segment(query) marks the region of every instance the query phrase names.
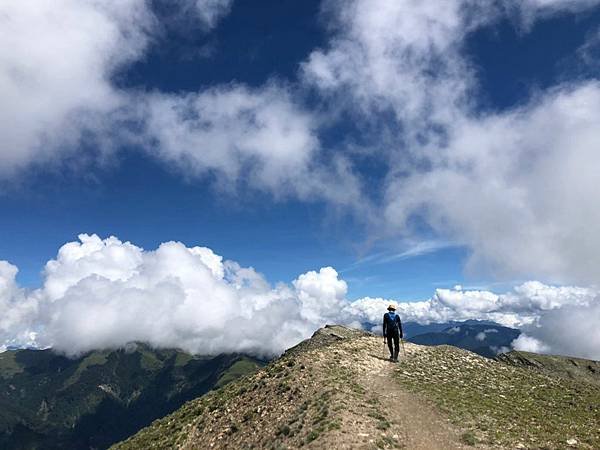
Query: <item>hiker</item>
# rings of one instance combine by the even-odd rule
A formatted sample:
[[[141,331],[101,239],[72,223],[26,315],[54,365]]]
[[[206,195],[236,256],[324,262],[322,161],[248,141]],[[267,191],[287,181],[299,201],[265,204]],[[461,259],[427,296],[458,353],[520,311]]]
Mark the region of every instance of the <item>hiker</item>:
[[[387,343],[390,353],[390,361],[396,362],[398,361],[399,347],[399,340],[403,338],[402,324],[399,316],[395,312],[396,308],[392,303],[388,307],[388,312],[384,314],[383,321],[383,333],[384,339],[387,339]]]

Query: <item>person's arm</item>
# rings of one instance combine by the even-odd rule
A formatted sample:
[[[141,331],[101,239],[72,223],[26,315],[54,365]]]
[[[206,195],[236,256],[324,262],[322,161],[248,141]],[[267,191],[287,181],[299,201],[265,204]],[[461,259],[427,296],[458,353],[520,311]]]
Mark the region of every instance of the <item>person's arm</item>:
[[[386,327],[387,325],[386,316],[384,313],[383,320],[383,336],[386,337]]]
[[[399,329],[399,333],[401,340],[403,337],[402,323],[399,315],[396,315],[398,323]]]

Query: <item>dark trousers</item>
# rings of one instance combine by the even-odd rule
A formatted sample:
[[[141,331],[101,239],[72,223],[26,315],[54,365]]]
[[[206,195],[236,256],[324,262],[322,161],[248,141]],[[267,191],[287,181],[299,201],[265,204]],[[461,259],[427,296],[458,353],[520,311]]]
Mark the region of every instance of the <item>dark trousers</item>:
[[[387,342],[391,357],[393,358],[397,356],[399,352],[399,333],[387,332],[389,333],[386,333]]]

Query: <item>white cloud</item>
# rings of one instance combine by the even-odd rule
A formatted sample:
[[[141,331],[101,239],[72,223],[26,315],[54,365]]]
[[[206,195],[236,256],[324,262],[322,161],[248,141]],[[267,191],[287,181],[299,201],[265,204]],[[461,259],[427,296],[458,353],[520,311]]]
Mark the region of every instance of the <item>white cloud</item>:
[[[5,2],[0,5],[0,38],[4,44],[0,50],[0,136],[0,176],[6,177],[33,164],[45,165],[69,159],[84,163],[101,158],[124,146],[141,146],[148,153],[192,176],[212,176],[220,187],[232,191],[241,186],[261,189],[280,197],[292,195],[304,200],[323,199],[342,204],[361,204],[360,186],[345,157],[338,154],[325,158],[320,152],[316,117],[301,107],[289,87],[273,82],[254,89],[239,85],[223,85],[181,95],[119,88],[113,83],[114,75],[128,65],[142,58],[150,44],[160,45],[160,26],[148,0],[127,0],[122,2],[61,0],[57,2]],[[196,15],[208,30],[213,27],[231,8],[232,0],[182,0],[174,6],[177,15]]]
[[[79,143],[83,129],[95,130],[104,126],[105,116],[121,106],[124,98],[113,88],[110,78],[116,70],[141,55],[147,43],[147,32],[152,26],[152,19],[145,7],[144,0],[126,0],[117,2],[65,0],[49,1],[44,0],[36,2],[4,1],[0,3],[0,82],[0,175],[6,175],[33,162],[40,163],[51,161],[67,152],[74,152]]]
[[[519,350],[575,356],[590,359],[600,360],[600,330],[597,325],[600,321],[600,297],[596,297],[587,305],[566,305],[559,308],[543,311],[535,323],[523,329],[523,334],[513,342],[513,346]]]
[[[343,159],[337,157],[328,166],[318,156],[320,145],[316,132],[317,125],[313,116],[295,103],[290,89],[282,85],[271,84],[259,89],[250,89],[241,85],[227,85],[185,95],[159,94],[146,95],[140,100],[141,108],[140,116],[145,120],[146,149],[164,160],[175,164],[186,173],[198,176],[215,173],[219,184],[225,187],[247,180],[252,186],[264,189],[278,196],[292,193],[304,199],[316,196],[342,203],[354,203],[361,194],[353,174],[346,167]]]
[[[523,25],[527,27],[531,26],[538,19],[562,13],[566,11],[573,13],[584,11],[599,4],[599,0],[503,0],[503,6],[513,12],[518,12]]]
[[[338,279],[338,273],[331,267],[321,268],[319,272],[311,271],[301,275],[292,283],[298,293],[302,306],[301,315],[307,319],[314,321],[324,317],[335,319],[341,317],[343,309],[346,305],[346,301],[347,285],[345,281]]]
[[[121,347],[133,341],[143,341],[157,347],[175,347],[196,353],[243,352],[262,355],[276,354],[308,337],[318,328],[328,323],[361,324],[368,323],[379,324],[390,300],[367,298],[351,301],[347,297],[347,284],[331,266],[303,273],[289,284],[270,285],[257,271],[224,259],[205,247],[187,247],[177,242],[167,242],[150,251],[112,237],[105,239],[83,234],[78,241],[63,245],[55,258],[45,265],[43,286],[30,292],[19,287],[15,280],[17,268],[6,262],[0,262],[0,349],[13,345],[51,346],[72,356],[92,349]],[[423,323],[457,321],[470,319],[491,320],[509,326],[521,328],[525,334],[514,343],[517,348],[598,358],[598,292],[592,289],[548,286],[538,282],[527,282],[504,294],[481,291],[438,289],[430,300],[415,302],[395,302],[402,320]]]
[[[4,351],[7,346],[16,345],[29,345],[34,344],[35,336],[35,324],[34,319],[38,312],[36,300],[27,297],[25,291],[17,285],[15,278],[18,271],[17,267],[5,261],[0,261],[0,312],[0,351]]]
[[[388,250],[371,254],[360,259],[343,271],[346,272],[354,270],[362,266],[365,266],[381,264],[413,258],[434,253],[455,246],[451,243],[442,241],[429,240],[425,240],[414,243],[410,241],[402,251],[398,251]]]
[[[528,23],[551,14],[580,11],[599,3],[595,1],[511,1],[497,2],[460,0],[437,2],[356,0],[352,2],[329,1],[327,11],[333,19],[333,36],[326,48],[313,51],[302,67],[305,81],[352,111],[359,121],[380,129],[381,142],[371,142],[373,148],[387,148],[374,157],[387,159],[388,175],[384,184],[383,229],[404,238],[420,234],[423,221],[435,230],[438,238],[466,246],[472,253],[467,266],[471,271],[483,271],[501,278],[518,277],[543,277],[557,282],[594,283],[598,281],[600,262],[600,239],[594,231],[600,224],[600,213],[596,207],[595,186],[600,165],[600,156],[596,150],[600,142],[600,84],[594,81],[578,81],[557,86],[523,100],[521,106],[501,112],[482,112],[477,100],[480,95],[476,74],[465,50],[465,40],[475,28],[491,25],[501,17],[517,17]]]
[[[533,280],[515,287],[513,291],[502,294],[496,294],[490,291],[438,289],[430,300],[417,302],[399,303],[397,309],[404,322],[413,321],[421,323],[440,323],[452,321],[475,320],[490,320],[505,326],[522,329],[522,334],[512,343],[515,349],[540,353],[552,353],[600,360],[600,336],[597,325],[600,321],[600,297],[597,289],[569,286],[549,286]],[[352,317],[357,317],[359,321],[377,323],[381,321],[382,312],[390,302],[390,299],[372,298],[367,297],[350,303],[345,311]],[[497,331],[491,329],[477,335],[476,339],[483,340],[486,333]]]
[[[523,108],[474,120],[466,119],[451,125],[449,146],[440,149],[429,170],[415,173],[390,183],[387,217],[394,226],[403,227],[411,215],[425,207],[425,217],[435,229],[468,246],[472,251],[469,268],[485,267],[500,276],[515,275],[543,276],[562,281],[592,283],[598,280],[597,258],[600,253],[600,239],[589,224],[600,224],[600,216],[593,193],[600,162],[596,149],[600,144],[600,133],[596,125],[600,117],[600,83],[591,82],[574,87],[558,89]]]
[[[540,341],[525,334],[521,334],[518,338],[513,341],[512,345],[516,350],[526,351],[536,353],[546,353],[551,349]]]
[[[506,353],[511,351],[512,349],[506,346],[499,346],[501,347],[495,346],[490,346],[490,349],[496,354]]]
[[[566,286],[556,287],[532,281],[523,284],[504,294],[498,294],[488,291],[453,289],[438,289],[430,299],[425,301],[398,303],[397,310],[404,322],[412,321],[424,324],[469,320],[489,320],[510,327],[522,328],[537,322],[543,311],[556,310],[566,306],[580,307],[584,308],[591,304],[599,292],[593,289]],[[366,297],[351,302],[346,310],[352,316],[360,317],[362,321],[380,323],[382,313],[391,301],[387,299]]]
[[[480,112],[475,103],[479,93],[475,72],[463,48],[469,32],[506,14],[518,16],[526,26],[541,17],[566,11],[581,11],[599,3],[591,0],[470,1],[360,0],[328,2],[333,34],[326,48],[314,50],[302,66],[302,81],[314,87],[339,108],[348,107],[357,122],[374,124],[382,139],[369,142],[374,159],[385,160],[389,173],[377,190],[384,190],[382,214],[372,215],[389,231],[410,239],[412,219],[417,215],[443,239],[467,246],[472,252],[468,267],[504,276],[538,276],[562,282],[597,283],[600,264],[600,214],[595,193],[600,165],[599,143],[600,83],[582,80],[537,93],[518,107],[500,112]],[[84,159],[85,152],[77,150],[84,132],[112,144],[113,124],[123,116],[142,124],[143,135],[134,137],[154,155],[194,175],[213,174],[225,186],[241,182],[279,195],[292,194],[304,199],[321,198],[362,209],[366,203],[354,170],[344,155],[325,156],[319,138],[322,117],[306,109],[285,84],[272,84],[254,89],[232,84],[186,95],[132,93],[118,89],[111,83],[115,72],[142,57],[157,26],[148,2],[140,0],[113,1],[1,2],[0,6],[0,137],[0,170],[4,176],[35,162],[41,164],[69,155]],[[112,343],[110,334],[121,327],[143,337],[145,332],[114,312],[123,299],[128,314],[141,314],[147,300],[161,308],[188,311],[188,290],[196,282],[168,261],[188,258],[217,299],[235,306],[248,299],[255,309],[270,308],[280,317],[281,298],[291,298],[300,323],[308,310],[317,318],[331,309],[314,311],[314,298],[292,286],[271,288],[260,275],[229,262],[222,263],[215,254],[168,244],[152,253],[123,243],[84,238],[87,242],[73,244],[47,266],[45,287],[27,295],[14,283],[14,266],[2,266],[3,306],[11,305],[1,324],[3,335],[29,339],[33,315],[47,320],[43,338],[67,343],[70,322],[77,335],[88,329],[84,317],[77,323],[83,304],[98,312],[98,324],[91,323],[92,336],[81,348],[100,342]],[[568,317],[595,316],[589,290],[550,287],[530,282],[503,296],[484,291],[438,290],[431,300],[402,305],[402,313],[410,320],[442,321],[480,316],[513,325],[554,320],[552,311],[564,310]],[[196,336],[186,318],[165,315],[146,325],[160,343],[182,340],[191,348],[228,349],[229,343]],[[205,27],[211,28],[232,6],[229,0],[200,0],[192,3]],[[382,299],[361,299],[348,307],[358,317],[379,317]],[[335,289],[332,295],[322,292],[335,311],[340,300],[329,270],[313,275]],[[241,339],[243,349],[263,345],[264,335]],[[529,331],[540,342],[550,342],[548,336]],[[307,332],[300,324],[297,329],[291,341]],[[214,319],[224,316],[217,306]]]
[[[156,144],[156,150],[162,158],[176,162],[181,166],[191,166],[191,171],[199,173],[215,170],[232,179],[237,179],[246,167],[259,172],[254,176],[264,183],[272,184],[288,170],[305,167],[319,144],[312,132],[314,126],[309,115],[296,110],[285,90],[273,87],[260,91],[252,91],[242,86],[226,86],[183,96],[156,94],[147,99],[147,134]]]
[[[345,301],[346,285],[332,268],[324,268],[301,275],[290,285],[281,284],[273,287],[259,274],[251,268],[243,268],[231,261],[224,262],[208,248],[198,247],[188,248],[177,242],[162,243],[155,251],[146,251],[128,242],[124,243],[113,237],[103,240],[97,236],[81,235],[79,242],[70,242],[61,247],[56,258],[46,264],[44,286],[28,294],[15,285],[16,268],[5,262],[0,263],[0,298],[2,310],[9,312],[0,318],[0,337],[4,344],[27,343],[34,331],[37,345],[49,346],[71,355],[98,348],[116,348],[134,341],[143,341],[158,347],[177,347],[196,353],[244,352],[265,355],[276,354],[310,336],[315,330],[338,317]]]
[[[194,5],[201,20],[208,29],[215,27],[219,20],[229,13],[233,3],[233,0],[196,0]]]
[[[580,82],[541,93],[524,106],[500,113],[477,113],[473,106],[478,95],[476,73],[463,49],[467,33],[508,14],[535,18],[566,11],[582,11],[598,1],[535,0],[502,2],[461,0],[433,2],[376,0],[326,3],[333,34],[326,48],[314,50],[302,65],[302,81],[317,88],[322,95],[333,99],[337,108],[347,106],[358,122],[377,123],[380,139],[368,138],[372,157],[386,162],[389,174],[375,190],[378,197],[383,189],[382,213],[374,214],[371,202],[367,201],[356,169],[340,151],[322,151],[319,135],[332,119],[308,110],[286,84],[272,83],[253,89],[240,85],[225,85],[185,95],[123,91],[112,84],[114,73],[143,56],[158,27],[148,1],[130,0],[122,2],[61,0],[56,2],[4,2],[0,7],[0,37],[5,44],[0,51],[0,96],[4,99],[0,112],[0,164],[5,175],[34,162],[42,164],[68,154],[78,159],[90,158],[89,152],[77,150],[84,131],[107,150],[121,143],[114,130],[125,130],[121,118],[141,125],[142,135],[128,136],[155,156],[195,176],[212,175],[222,187],[247,186],[306,200],[321,199],[351,207],[388,231],[409,238],[416,232],[409,227],[413,216],[420,216],[438,233],[438,238],[467,246],[473,251],[468,267],[502,276],[544,277],[561,282],[596,282],[600,241],[592,231],[600,219],[592,194],[600,161],[597,154],[600,88],[597,82]],[[231,9],[231,0],[185,0],[176,5],[181,12],[192,8],[209,29]]]

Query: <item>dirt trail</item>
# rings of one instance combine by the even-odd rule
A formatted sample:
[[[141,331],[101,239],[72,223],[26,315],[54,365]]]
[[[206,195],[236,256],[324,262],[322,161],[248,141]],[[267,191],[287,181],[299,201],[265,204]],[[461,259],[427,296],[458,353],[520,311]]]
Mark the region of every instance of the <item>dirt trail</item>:
[[[460,443],[459,433],[439,414],[428,405],[411,394],[402,390],[397,381],[392,379],[394,370],[401,370],[401,366],[383,360],[379,371],[366,374],[363,382],[365,387],[378,398],[381,404],[395,406],[387,411],[389,420],[393,428],[397,428],[401,436],[400,440],[406,448],[417,450],[443,449],[448,450],[465,448]]]
[[[340,357],[339,365],[350,373],[352,382],[359,395],[347,401],[347,409],[342,412],[342,431],[331,433],[308,447],[313,448],[360,449],[391,448],[402,448],[420,450],[433,450],[437,449],[450,450],[468,448],[461,441],[459,431],[431,406],[414,395],[404,390],[394,375],[395,371],[402,370],[402,363],[392,363],[385,356],[389,353],[384,348],[380,338],[367,337],[337,344],[334,353]],[[406,343],[407,358],[416,352],[420,351],[418,346]]]

